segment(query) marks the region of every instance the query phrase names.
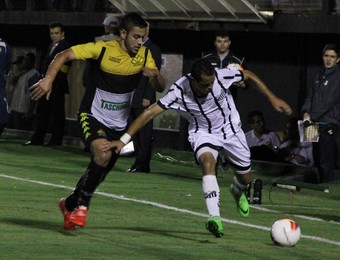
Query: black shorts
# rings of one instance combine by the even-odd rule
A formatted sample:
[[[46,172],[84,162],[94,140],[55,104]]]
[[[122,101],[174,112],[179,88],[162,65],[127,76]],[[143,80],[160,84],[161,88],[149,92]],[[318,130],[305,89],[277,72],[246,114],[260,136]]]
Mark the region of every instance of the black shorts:
[[[107,127],[92,116],[86,113],[81,113],[79,114],[78,115],[78,123],[81,135],[81,138],[86,147],[89,148],[91,143],[95,140],[98,139],[107,139],[108,141],[119,140],[119,138],[123,135],[125,131],[118,131],[111,129]]]

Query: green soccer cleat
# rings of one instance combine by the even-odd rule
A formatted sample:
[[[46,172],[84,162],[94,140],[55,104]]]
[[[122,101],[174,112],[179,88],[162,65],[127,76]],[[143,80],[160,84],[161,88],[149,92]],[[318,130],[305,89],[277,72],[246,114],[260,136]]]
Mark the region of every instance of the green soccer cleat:
[[[210,217],[206,223],[206,227],[215,237],[220,238],[224,235],[223,230],[223,226],[220,217],[216,216],[212,216],[214,217]]]
[[[242,217],[248,217],[249,213],[249,203],[245,194],[243,192],[241,196],[242,197],[237,198],[235,194],[234,193],[233,188],[233,184],[231,184],[230,191],[233,196],[236,202],[237,208],[237,209],[239,213]]]

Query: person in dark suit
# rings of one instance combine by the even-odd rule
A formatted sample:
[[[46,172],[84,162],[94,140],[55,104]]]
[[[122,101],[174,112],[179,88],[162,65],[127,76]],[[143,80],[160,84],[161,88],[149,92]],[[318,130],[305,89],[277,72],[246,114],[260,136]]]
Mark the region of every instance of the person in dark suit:
[[[43,145],[45,136],[45,135],[49,129],[51,133],[51,137],[47,145],[50,146],[57,146],[62,144],[64,134],[65,120],[65,94],[69,94],[69,90],[67,76],[71,62],[64,64],[58,73],[53,83],[53,90],[48,101],[46,98],[40,99],[37,103],[35,131],[30,141],[23,144],[26,145]],[[64,26],[59,22],[54,22],[49,25],[50,35],[52,42],[49,47],[44,61],[41,68],[42,79],[44,77],[49,65],[56,55],[70,47],[69,43],[65,40]]]
[[[143,127],[139,133],[134,136],[133,141],[134,148],[135,154],[135,161],[131,167],[126,172],[150,172],[150,168],[152,135],[153,124],[152,119]],[[131,105],[131,114],[130,118],[132,121],[138,117],[146,109],[152,104],[156,101],[156,96],[155,89],[151,85],[147,76],[143,76],[134,94]],[[149,39],[149,24],[147,28],[147,33],[144,40],[143,46],[147,47],[151,53],[154,60],[159,71],[161,68],[162,61],[161,56],[161,52],[160,48]]]
[[[6,92],[6,78],[9,72],[11,64],[11,56],[10,49],[8,45],[5,41],[0,38],[0,137],[4,129],[8,122],[9,118],[9,114],[7,109]]]

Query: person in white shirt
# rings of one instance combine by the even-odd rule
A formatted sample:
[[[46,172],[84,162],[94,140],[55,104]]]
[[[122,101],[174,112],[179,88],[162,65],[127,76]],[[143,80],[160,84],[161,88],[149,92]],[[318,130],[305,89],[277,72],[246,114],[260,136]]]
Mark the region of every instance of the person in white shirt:
[[[251,152],[251,159],[257,160],[274,161],[281,161],[281,157],[278,157],[276,153],[281,143],[279,136],[273,131],[268,130],[265,126],[264,118],[262,112],[258,111],[259,110],[255,110],[248,113],[248,121],[252,130],[245,133],[246,138],[248,146]]]
[[[202,184],[205,202],[210,216],[205,227],[216,237],[223,237],[223,227],[220,217],[220,191],[216,176],[216,166],[218,158],[223,153],[224,159],[235,174],[230,190],[236,202],[238,212],[244,217],[249,216],[249,204],[245,195],[244,191],[251,182],[251,167],[250,154],[243,130],[242,132],[240,118],[229,89],[233,83],[249,79],[253,84],[271,103],[275,110],[289,114],[293,113],[291,107],[284,101],[270,91],[260,78],[250,71],[246,70],[215,69],[210,62],[203,58],[194,61],[191,68],[191,73],[183,76],[170,87],[168,93],[142,113],[131,125],[127,131],[119,140],[105,143],[102,147],[104,152],[113,150],[118,154],[123,146],[129,142],[132,136],[153,118],[168,109],[177,110],[189,120],[189,138],[197,163],[202,167]]]
[[[313,147],[311,142],[300,142],[300,139],[298,127],[298,118],[292,116],[287,122],[286,127],[282,141],[281,145],[279,146],[279,150],[278,154],[282,157],[283,161],[294,164],[300,166],[313,166],[314,162],[313,155]]]

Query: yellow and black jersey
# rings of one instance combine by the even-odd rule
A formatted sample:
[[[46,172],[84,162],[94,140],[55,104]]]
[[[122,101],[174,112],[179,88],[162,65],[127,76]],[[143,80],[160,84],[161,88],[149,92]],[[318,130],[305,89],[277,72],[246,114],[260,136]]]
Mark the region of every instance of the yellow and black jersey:
[[[155,62],[149,50],[143,45],[135,56],[131,56],[121,48],[118,41],[111,41],[107,42],[99,41],[95,43],[89,43],[73,46],[72,49],[77,59],[81,59],[85,60],[92,59],[91,66],[93,67],[88,71],[92,74],[87,76],[87,82],[83,82],[86,88],[85,94],[80,107],[80,111],[93,116],[99,121],[108,127],[119,131],[124,130],[126,126],[127,119],[129,115],[130,102],[134,92],[141,78],[143,66],[152,69],[157,69]]]

